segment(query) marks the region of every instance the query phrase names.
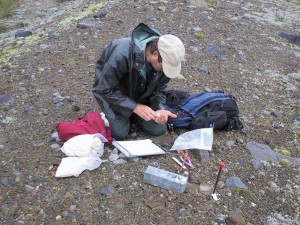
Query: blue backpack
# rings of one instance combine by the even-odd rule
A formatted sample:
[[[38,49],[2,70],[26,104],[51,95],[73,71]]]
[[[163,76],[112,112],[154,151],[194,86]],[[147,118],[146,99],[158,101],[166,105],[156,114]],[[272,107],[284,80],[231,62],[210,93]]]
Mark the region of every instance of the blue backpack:
[[[179,94],[173,91],[175,90],[169,90],[166,95],[167,97],[167,109],[176,114],[177,114],[177,118],[169,118],[168,122],[168,126],[184,128],[191,130],[195,129],[212,127],[217,130],[226,130],[226,131],[242,129],[243,125],[239,118],[239,112],[236,100],[233,96],[227,95],[223,92],[209,92],[197,93],[188,96],[184,99],[181,97],[177,97],[182,101],[174,103],[174,98]],[[183,96],[183,90],[180,96]]]

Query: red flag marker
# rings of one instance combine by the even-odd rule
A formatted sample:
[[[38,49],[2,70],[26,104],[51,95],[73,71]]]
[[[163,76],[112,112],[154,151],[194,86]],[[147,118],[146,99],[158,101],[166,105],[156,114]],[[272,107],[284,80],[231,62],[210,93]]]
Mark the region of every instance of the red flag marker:
[[[225,165],[224,162],[221,161],[219,165],[219,172],[218,173],[216,182],[214,188],[212,196],[213,195],[214,197],[216,189],[219,179],[222,169],[224,166]]]

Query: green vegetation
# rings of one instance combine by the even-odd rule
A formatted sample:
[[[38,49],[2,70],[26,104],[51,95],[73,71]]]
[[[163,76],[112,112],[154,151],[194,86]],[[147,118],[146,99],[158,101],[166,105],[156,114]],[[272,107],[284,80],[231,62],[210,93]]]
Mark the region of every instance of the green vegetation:
[[[275,22],[283,22],[284,20],[284,18],[280,17],[276,17],[275,20]]]
[[[196,33],[193,35],[197,38],[202,40],[206,38],[206,35],[203,33]]]
[[[5,24],[1,24],[0,22],[0,33],[4,32],[8,29],[6,25]]]
[[[294,196],[294,192],[291,190],[284,190],[284,194],[286,198],[292,198]]]
[[[206,2],[208,7],[211,8],[216,8],[215,3],[214,5],[214,0],[205,0],[205,2]]]
[[[280,148],[275,147],[274,151],[278,153],[280,153],[284,155],[289,156],[291,155],[290,151],[287,150],[283,148],[278,149]]]
[[[249,191],[245,189],[237,188],[233,190],[235,191],[234,192],[240,195],[244,195],[248,193],[249,193]]]
[[[287,159],[282,159],[280,162],[281,165],[286,166],[290,163],[289,162]]]
[[[18,0],[0,0],[0,18],[7,17],[11,16],[14,12],[14,11],[17,6]]]
[[[283,155],[290,156],[291,154],[288,150],[284,149],[282,149],[281,152]]]
[[[99,7],[96,5],[91,7],[91,10],[94,14],[98,9],[99,11]]]
[[[296,5],[300,5],[300,1],[298,0],[285,0],[288,2],[294,3]]]

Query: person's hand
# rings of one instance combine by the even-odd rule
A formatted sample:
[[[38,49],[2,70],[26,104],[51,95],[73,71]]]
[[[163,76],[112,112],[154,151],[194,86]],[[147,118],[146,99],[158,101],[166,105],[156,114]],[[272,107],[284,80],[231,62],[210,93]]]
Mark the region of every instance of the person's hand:
[[[138,104],[134,110],[133,112],[137,114],[138,116],[142,118],[146,121],[154,120],[155,122],[156,117],[160,116],[148,106],[140,104]]]
[[[176,118],[177,116],[178,115],[174,114],[171,112],[167,110],[157,110],[156,112],[155,110],[156,116],[154,120],[154,122],[161,124],[163,124],[167,123],[168,119],[168,117]]]

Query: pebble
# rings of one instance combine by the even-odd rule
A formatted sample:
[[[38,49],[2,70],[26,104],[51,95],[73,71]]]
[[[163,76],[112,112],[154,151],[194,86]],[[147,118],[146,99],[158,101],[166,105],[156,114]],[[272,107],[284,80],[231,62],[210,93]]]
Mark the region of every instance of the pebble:
[[[112,191],[109,189],[111,188],[105,187],[101,189],[100,194],[105,195],[109,197],[113,196],[112,195]]]
[[[228,217],[225,219],[226,223],[226,224],[239,225],[246,225],[246,222],[243,216],[241,211],[238,209],[234,211],[232,211],[230,212]]]
[[[25,188],[27,192],[32,192],[34,189],[35,188],[29,185],[25,185]]]
[[[234,141],[233,141],[230,140],[226,142],[226,147],[230,148],[234,146],[235,146],[235,145]]]
[[[160,200],[152,200],[154,201],[150,201],[145,203],[150,209],[154,209],[162,206],[165,204],[164,201]]]
[[[244,142],[242,138],[237,138],[236,141],[237,144],[243,144]]]
[[[109,157],[109,161],[115,161],[119,159],[119,155],[112,153]]]
[[[53,150],[58,151],[60,151],[60,145],[56,143],[55,143],[50,146]]]
[[[185,217],[189,215],[190,214],[189,210],[185,209],[186,208],[182,208],[179,210],[179,214],[183,217]]]
[[[4,186],[8,187],[9,185],[9,179],[6,177],[5,177],[1,179],[0,183]]]
[[[57,215],[56,218],[57,221],[62,219],[61,215]]]
[[[118,165],[122,165],[127,163],[127,161],[123,159],[120,159],[113,161],[113,164]]]
[[[69,209],[71,210],[69,211],[75,211],[77,207],[76,205],[71,205]]]
[[[73,111],[79,111],[80,109],[80,107],[76,105],[73,105],[72,108]]]
[[[51,137],[54,139],[58,142],[60,141],[60,139],[57,132],[53,132],[55,133],[52,133]]]
[[[279,193],[281,189],[275,182],[271,181],[269,183],[268,181],[269,191],[277,193]]]
[[[191,172],[188,178],[188,182],[192,184],[198,183],[199,181],[199,175],[197,173],[193,172]]]
[[[201,73],[208,74],[209,73],[208,68],[207,66],[203,65],[199,68],[199,72]]]

